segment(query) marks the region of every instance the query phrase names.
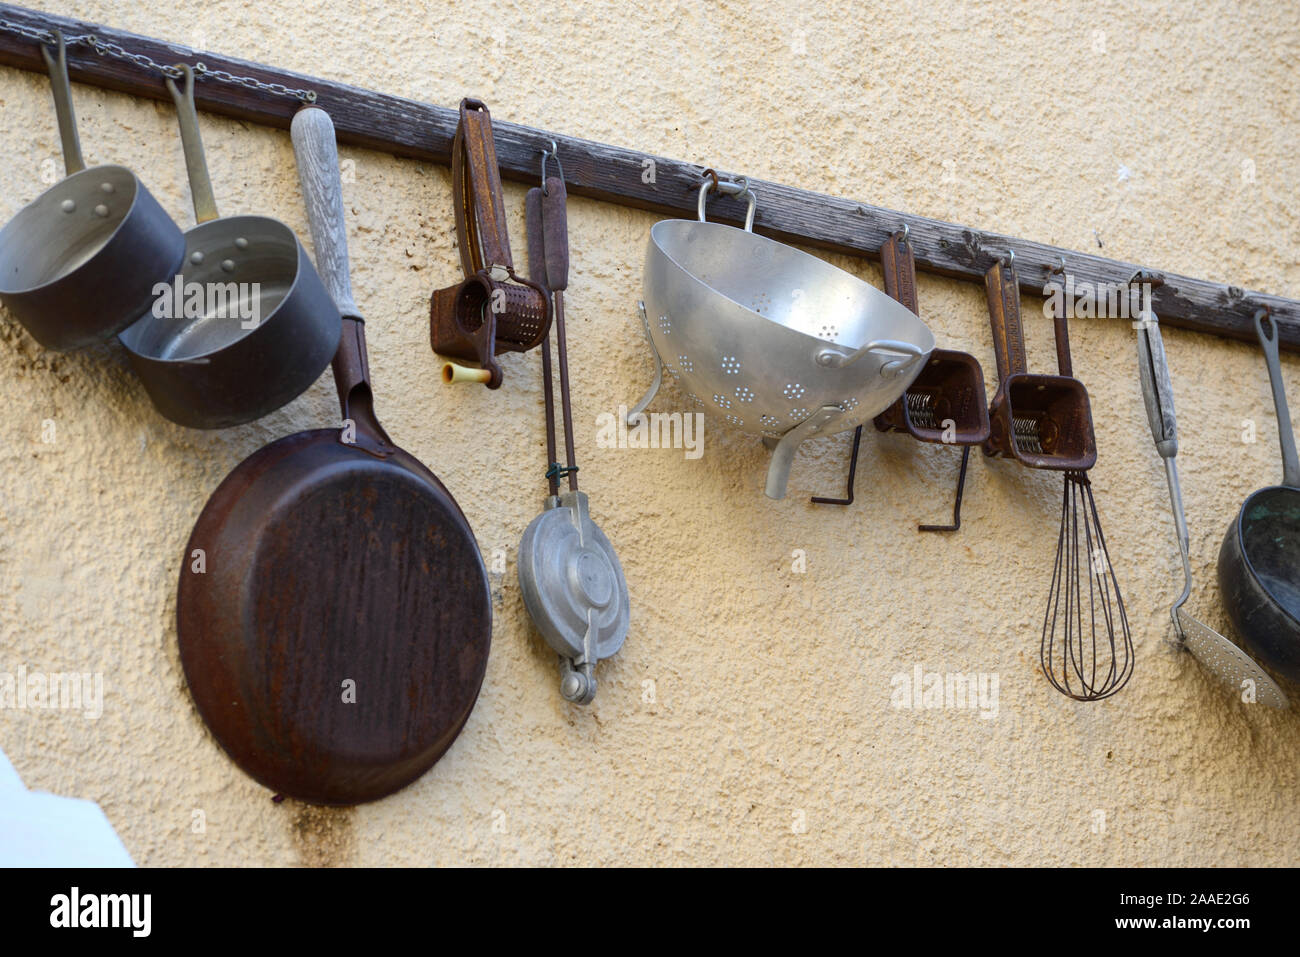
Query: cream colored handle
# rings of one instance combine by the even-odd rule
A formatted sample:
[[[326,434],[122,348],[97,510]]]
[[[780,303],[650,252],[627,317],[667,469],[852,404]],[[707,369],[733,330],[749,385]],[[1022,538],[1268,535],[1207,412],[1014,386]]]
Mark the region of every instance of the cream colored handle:
[[[487,384],[491,379],[491,372],[486,369],[477,369],[465,366],[452,362],[446,362],[442,368],[442,381],[447,384],[476,383]]]

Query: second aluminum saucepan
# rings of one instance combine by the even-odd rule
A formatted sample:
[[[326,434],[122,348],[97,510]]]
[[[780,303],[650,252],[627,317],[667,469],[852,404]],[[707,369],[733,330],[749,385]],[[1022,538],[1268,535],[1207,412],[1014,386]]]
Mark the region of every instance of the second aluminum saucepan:
[[[170,78],[166,83],[176,103],[198,225],[185,233],[185,257],[179,274],[157,288],[153,308],[119,336],[158,411],[175,423],[196,428],[221,428],[253,421],[291,402],[320,376],[338,347],[342,317],[301,243],[286,224],[263,215],[219,218],[198,128],[192,69],[183,65],[184,92]]]
[[[105,165],[86,168],[80,146],[67,71],[64,37],[55,31],[56,55],[42,44],[41,50],[49,68],[67,176],[25,207],[0,232],[0,299],[38,342],[48,349],[66,351],[106,340],[132,323],[151,304],[155,283],[173,275],[181,263],[185,244],[180,229],[135,175],[122,165]]]

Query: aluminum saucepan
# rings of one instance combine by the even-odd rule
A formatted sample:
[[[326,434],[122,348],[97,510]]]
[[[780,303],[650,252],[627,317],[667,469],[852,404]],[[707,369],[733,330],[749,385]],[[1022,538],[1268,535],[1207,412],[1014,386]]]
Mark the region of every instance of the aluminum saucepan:
[[[752,232],[755,200],[746,183],[719,182],[717,191],[749,199],[745,229],[704,221],[704,203],[713,184],[707,179],[698,196],[699,220],[664,220],[653,225],[646,255],[642,322],[659,364],[654,384],[628,417],[639,415],[654,397],[665,369],[693,399],[737,429],[764,436],[774,451],[765,486],[768,497],[783,498],[795,450],[805,438],[851,429],[872,419],[893,404],[919,374],[935,344],[934,335],[916,315],[882,291],[816,257]]]
[[[156,284],[173,276],[182,261],[186,245],[181,230],[132,171],[116,164],[86,168],[80,147],[67,70],[66,50],[63,35],[55,30],[56,54],[40,46],[49,69],[67,176],[20,211],[0,232],[0,300],[43,347],[62,352],[107,340],[134,322],[151,304]]]
[[[1278,327],[1263,309],[1255,315],[1256,330],[1266,358],[1277,416],[1284,467],[1283,484],[1259,490],[1247,499],[1225,535],[1218,559],[1218,575],[1221,595],[1230,618],[1243,644],[1262,662],[1293,681],[1300,681],[1300,460],[1291,423],[1279,358]]]
[[[198,225],[184,233],[185,258],[179,273],[157,287],[153,307],[119,337],[158,411],[170,420],[193,428],[221,428],[253,421],[291,402],[320,376],[338,347],[342,318],[307,253],[291,229],[278,220],[258,215],[219,218],[199,132],[191,67],[181,66],[185,81],[184,92],[169,78],[166,82],[176,104]]]

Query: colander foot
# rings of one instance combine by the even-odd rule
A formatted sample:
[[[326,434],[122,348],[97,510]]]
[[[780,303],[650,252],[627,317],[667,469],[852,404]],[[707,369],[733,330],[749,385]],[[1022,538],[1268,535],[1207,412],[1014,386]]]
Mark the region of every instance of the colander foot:
[[[777,441],[767,475],[765,493],[770,498],[778,500],[785,497],[789,474],[797,450],[804,440],[821,433],[830,422],[843,414],[844,410],[839,406],[829,405],[818,409],[809,417],[787,432]]]

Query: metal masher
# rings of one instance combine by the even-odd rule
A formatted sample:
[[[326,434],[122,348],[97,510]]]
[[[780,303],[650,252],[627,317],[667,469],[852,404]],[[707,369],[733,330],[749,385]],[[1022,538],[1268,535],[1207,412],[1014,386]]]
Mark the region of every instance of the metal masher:
[[[561,660],[561,696],[580,705],[590,703],[596,692],[595,666],[599,660],[614,655],[624,644],[630,621],[630,598],[621,565],[609,540],[590,517],[587,496],[579,490],[574,445],[563,303],[568,271],[566,192],[562,175],[546,178],[545,156],[557,157],[554,144],[543,156],[542,187],[530,189],[525,200],[530,275],[552,298],[565,446],[565,465],[558,463],[549,329],[541,344],[547,443],[548,493],[543,511],[526,528],[519,547],[518,577],[525,606],[536,627]],[[567,483],[567,491],[559,491],[562,477]]]
[[[1288,699],[1276,682],[1241,648],[1191,615],[1184,607],[1191,594],[1192,580],[1189,552],[1189,537],[1176,462],[1178,447],[1177,427],[1171,378],[1157,316],[1147,303],[1143,303],[1138,324],[1138,365],[1146,412],[1156,449],[1163,460],[1184,575],[1184,587],[1170,610],[1179,646],[1190,652],[1207,672],[1241,691],[1253,687],[1255,700],[1274,708],[1285,709],[1289,707]]]
[[[985,454],[1011,456],[1030,468],[1064,471],[1060,531],[1040,644],[1040,663],[1046,679],[1062,694],[1079,701],[1099,701],[1119,691],[1132,676],[1134,651],[1124,603],[1109,555],[1087,470],[1096,462],[1096,450],[1088,395],[1082,383],[1073,378],[1066,318],[1063,307],[1053,316],[1059,375],[1028,375],[1021,319],[1019,287],[1012,254],[996,260],[986,274],[986,288],[1000,382],[990,412],[992,432]]]

